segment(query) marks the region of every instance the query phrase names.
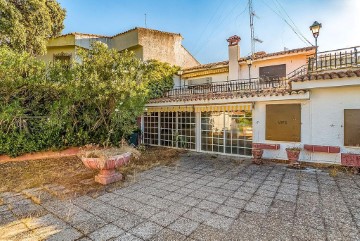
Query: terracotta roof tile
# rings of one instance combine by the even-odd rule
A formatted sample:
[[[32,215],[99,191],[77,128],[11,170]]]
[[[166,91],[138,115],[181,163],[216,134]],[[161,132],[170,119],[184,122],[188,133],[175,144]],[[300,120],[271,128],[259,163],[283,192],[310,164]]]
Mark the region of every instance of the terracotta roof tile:
[[[70,33],[69,33],[58,36],[56,37],[62,37],[72,35],[81,35],[93,37],[103,38],[107,38],[110,36],[107,36],[95,34],[82,33],[76,32],[72,32]]]
[[[215,68],[219,67],[228,66],[229,62],[230,61],[220,61],[222,62],[217,62],[205,64],[199,65],[192,67],[183,69],[183,71],[187,71],[188,72],[200,69],[202,70],[207,69]]]
[[[351,77],[360,77],[360,68],[356,69],[351,69],[351,70],[326,73],[316,73],[303,75],[295,78],[290,81],[292,82],[300,82],[316,80],[327,79],[333,79]]]
[[[269,57],[285,55],[294,53],[307,52],[313,50],[315,50],[316,47],[314,46],[310,46],[312,47],[306,47],[294,49],[282,51],[271,53],[261,52],[255,53],[255,60]],[[245,58],[244,58],[240,61],[244,61],[247,59]]]
[[[255,60],[258,60],[269,57],[285,55],[294,53],[307,52],[313,50],[315,50],[315,47],[311,46],[313,47],[306,47],[289,50],[271,53],[267,53],[263,51],[255,53]],[[219,61],[221,62],[217,62],[205,64],[200,65],[189,68],[183,69],[183,71],[188,72],[199,70],[204,70],[226,66],[228,66],[229,62],[230,61]],[[248,57],[244,57],[239,59],[239,62],[245,62]]]
[[[174,33],[163,31],[152,29],[139,27],[135,27],[135,28],[130,29],[126,31],[119,33],[111,37],[112,38],[116,37],[120,35],[125,34],[132,31],[139,30],[144,30],[157,33],[167,34],[172,35],[176,35],[181,36],[181,34],[179,33]]]
[[[162,103],[175,102],[190,101],[207,100],[222,99],[245,98],[253,97],[274,96],[281,96],[298,94],[302,94],[307,92],[307,90],[296,90],[276,89],[272,89],[270,90],[264,90],[259,92],[255,91],[241,92],[228,92],[218,93],[196,94],[192,94],[180,96],[166,97],[154,99],[151,100],[147,103]]]

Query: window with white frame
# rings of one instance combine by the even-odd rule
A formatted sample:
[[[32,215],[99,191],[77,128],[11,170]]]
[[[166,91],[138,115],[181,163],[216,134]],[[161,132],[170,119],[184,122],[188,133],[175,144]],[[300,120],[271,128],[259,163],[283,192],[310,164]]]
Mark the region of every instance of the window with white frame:
[[[233,112],[205,112],[201,113],[201,150],[204,151],[233,154],[238,155],[244,155],[251,156],[252,140],[252,119],[251,112],[239,111],[235,111]]]
[[[174,147],[176,146],[176,142],[174,140],[174,135],[176,132],[176,112],[163,112],[161,113],[160,114],[160,145],[163,146]]]
[[[158,145],[159,135],[158,130],[159,123],[158,112],[152,112],[154,113],[145,114],[144,117],[144,133],[143,131],[144,139],[144,144],[151,145]]]
[[[202,112],[201,115],[201,150],[205,151],[214,152],[220,152],[220,153],[224,152],[224,113],[222,112]]]
[[[251,112],[237,111],[229,112],[225,113],[225,153],[250,156],[252,148],[252,117]]]
[[[177,131],[175,139],[177,143],[177,147],[181,148],[190,149],[195,149],[195,144],[196,140],[195,133],[196,132],[195,127],[195,113],[193,112],[178,112],[178,120]]]

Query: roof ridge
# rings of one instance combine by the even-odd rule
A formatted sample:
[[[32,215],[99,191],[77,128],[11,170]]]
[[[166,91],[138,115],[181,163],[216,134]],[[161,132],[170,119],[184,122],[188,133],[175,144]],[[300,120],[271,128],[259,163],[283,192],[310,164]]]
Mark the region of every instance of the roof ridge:
[[[183,36],[179,33],[176,33],[164,31],[153,29],[141,27],[134,27],[134,28],[127,30],[123,32],[121,32],[115,35],[111,36],[111,38],[117,37],[117,36],[128,33],[129,32],[136,30],[145,30],[153,32],[163,33],[165,34],[174,35]]]
[[[97,34],[82,33],[78,32],[69,32],[71,33],[63,34],[56,37],[61,37],[71,35],[84,35],[98,37],[104,37],[109,38],[109,36],[108,36]]]

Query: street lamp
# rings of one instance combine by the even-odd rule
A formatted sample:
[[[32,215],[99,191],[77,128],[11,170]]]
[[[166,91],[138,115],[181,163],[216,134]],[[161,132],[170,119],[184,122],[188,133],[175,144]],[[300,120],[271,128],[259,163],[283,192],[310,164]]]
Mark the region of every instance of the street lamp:
[[[176,73],[179,75],[180,79],[180,88],[181,86],[181,82],[182,78],[183,70],[180,70]],[[184,85],[185,87],[185,83],[184,81]]]
[[[251,68],[253,61],[251,56],[249,56],[246,60],[246,62],[248,66],[249,72],[248,70],[249,78],[249,85],[250,83],[249,87],[251,84]]]
[[[322,24],[317,22],[316,20],[310,27],[311,33],[312,31],[313,36],[315,39],[315,48],[316,46],[315,53],[315,63],[317,63],[317,50],[318,46],[317,43],[317,39],[319,35],[320,29],[322,26]]]

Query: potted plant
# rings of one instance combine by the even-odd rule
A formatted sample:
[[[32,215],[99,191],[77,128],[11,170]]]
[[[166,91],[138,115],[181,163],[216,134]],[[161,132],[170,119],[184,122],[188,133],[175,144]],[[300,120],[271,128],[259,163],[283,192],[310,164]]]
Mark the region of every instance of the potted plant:
[[[299,158],[300,153],[302,149],[299,147],[290,147],[286,148],[286,150],[288,159],[290,162],[290,166],[295,167],[300,167]]]
[[[262,164],[263,162],[262,160],[263,150],[259,148],[253,148],[252,151],[253,159],[253,163],[254,163],[258,165]]]
[[[134,148],[127,145],[120,148],[110,148],[106,149],[98,150],[87,151],[80,153],[80,157],[84,165],[88,168],[92,169],[99,170],[99,174],[95,176],[95,181],[104,185],[105,185],[122,180],[122,173],[116,172],[116,168],[118,168],[123,165],[125,165],[129,162],[132,155],[136,157],[135,158],[140,156],[140,152]]]

